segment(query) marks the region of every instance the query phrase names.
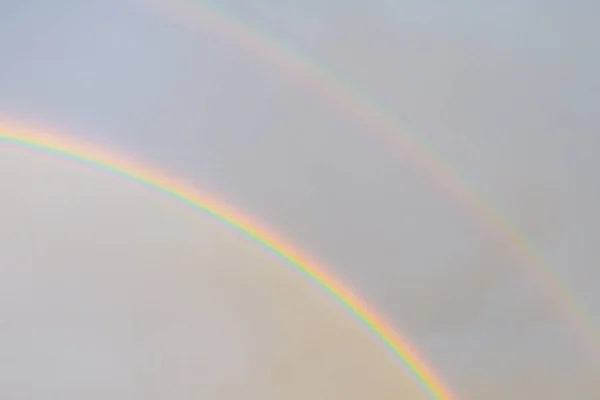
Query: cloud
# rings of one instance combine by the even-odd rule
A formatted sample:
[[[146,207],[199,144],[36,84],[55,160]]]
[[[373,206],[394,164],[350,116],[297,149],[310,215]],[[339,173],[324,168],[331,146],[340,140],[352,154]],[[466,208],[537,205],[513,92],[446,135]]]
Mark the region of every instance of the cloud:
[[[110,396],[123,399],[148,395],[152,398],[215,396],[219,398],[362,398],[375,392],[379,398],[424,398],[417,386],[404,374],[390,354],[328,297],[273,256],[229,228],[173,200],[115,176],[45,154],[4,144],[0,149],[2,164],[2,252],[1,307],[2,327],[0,352],[5,360],[0,388],[4,395],[14,397],[58,396],[65,398]]]

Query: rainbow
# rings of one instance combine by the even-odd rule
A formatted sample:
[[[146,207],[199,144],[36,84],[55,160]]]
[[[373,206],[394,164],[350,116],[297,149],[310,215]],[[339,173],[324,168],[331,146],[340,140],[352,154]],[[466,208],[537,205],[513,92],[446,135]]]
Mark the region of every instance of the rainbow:
[[[40,130],[34,130],[3,123],[0,127],[0,143],[22,147],[58,156],[126,178],[175,199],[220,221],[248,237],[256,243],[284,260],[298,272],[319,286],[332,296],[347,310],[356,317],[399,358],[429,395],[435,400],[450,400],[454,399],[449,390],[433,373],[424,360],[404,337],[395,332],[387,322],[365,303],[358,295],[311,258],[301,253],[286,241],[247,216],[216,200],[200,193],[189,184],[171,177],[166,174],[136,162],[113,151],[81,143],[72,138],[54,134],[42,134]]]
[[[600,349],[597,345],[600,331],[583,307],[577,302],[569,289],[535,251],[507,218],[494,208],[490,201],[478,193],[474,187],[421,137],[409,132],[390,112],[336,75],[309,59],[300,55],[256,27],[250,26],[203,0],[174,0],[169,2],[161,0],[141,0],[144,4],[154,6],[166,14],[170,14],[190,24],[191,28],[199,28],[213,35],[227,39],[238,47],[285,73],[303,81],[302,86],[320,95],[327,105],[339,108],[367,128],[387,146],[402,152],[402,156],[407,159],[446,196],[454,198],[468,209],[478,215],[481,221],[495,227],[498,233],[520,252],[530,271],[546,285],[547,295],[565,315],[592,346],[591,351],[600,358]]]

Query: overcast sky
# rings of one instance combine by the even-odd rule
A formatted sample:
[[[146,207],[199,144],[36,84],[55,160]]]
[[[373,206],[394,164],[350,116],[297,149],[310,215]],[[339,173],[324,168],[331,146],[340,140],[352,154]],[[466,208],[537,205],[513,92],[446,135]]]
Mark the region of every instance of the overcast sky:
[[[596,333],[585,335],[558,311],[560,299],[546,291],[544,283],[510,245],[496,240],[495,227],[417,168],[410,153],[386,145],[374,125],[361,124],[355,112],[345,111],[322,95],[322,86],[272,63],[269,56],[218,34],[194,15],[191,2],[184,2],[186,14],[177,13],[178,7],[156,7],[141,1],[0,2],[0,112],[1,118],[50,126],[80,137],[114,146],[192,181],[199,187],[247,211],[323,262],[361,292],[404,332],[462,399],[532,399],[597,398],[600,338]],[[597,159],[600,52],[594,18],[600,8],[594,1],[442,2],[353,1],[349,2],[231,1],[215,2],[224,14],[266,33],[303,57],[310,58],[378,102],[440,154],[447,163],[509,218],[571,291],[593,322],[600,327],[598,259],[594,251],[600,220],[600,184]],[[46,229],[60,229],[62,218],[48,216]],[[162,229],[176,232],[175,221]]]

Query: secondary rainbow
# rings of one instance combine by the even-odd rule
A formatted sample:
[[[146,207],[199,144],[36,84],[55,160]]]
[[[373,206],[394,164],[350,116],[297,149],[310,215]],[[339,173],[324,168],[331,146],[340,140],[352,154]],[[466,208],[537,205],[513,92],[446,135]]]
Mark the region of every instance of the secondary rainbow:
[[[165,13],[169,13],[190,23],[190,28],[199,28],[219,38],[225,38],[239,48],[249,51],[254,56],[259,55],[270,66],[275,66],[281,72],[302,80],[302,87],[318,93],[328,105],[337,107],[362,124],[385,144],[401,151],[403,156],[411,161],[427,179],[431,180],[436,188],[443,191],[445,196],[452,196],[482,220],[491,225],[522,254],[530,269],[543,281],[552,300],[585,338],[586,342],[591,344],[593,354],[600,356],[598,342],[600,331],[583,307],[577,302],[569,289],[533,249],[510,222],[456,170],[421,137],[410,132],[389,112],[338,76],[323,68],[312,60],[299,54],[256,27],[247,24],[204,0],[140,0],[145,4],[155,6]]]
[[[85,144],[61,135],[51,134],[14,125],[0,124],[0,143],[28,148],[52,154],[112,173],[129,179],[178,200],[219,220],[245,235],[280,258],[284,260],[296,270],[329,293],[346,309],[354,315],[394,353],[411,372],[423,388],[434,400],[453,400],[454,398],[446,387],[433,373],[422,358],[409,344],[407,340],[393,330],[390,325],[374,312],[358,295],[316,262],[296,249],[291,244],[247,216],[215,199],[200,193],[191,185],[150,167],[124,157],[115,151]]]

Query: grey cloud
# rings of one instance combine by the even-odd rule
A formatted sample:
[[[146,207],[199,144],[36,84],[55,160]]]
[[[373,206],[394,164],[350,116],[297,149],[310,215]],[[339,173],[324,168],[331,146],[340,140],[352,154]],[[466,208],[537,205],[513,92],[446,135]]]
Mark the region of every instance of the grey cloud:
[[[225,226],[170,199],[106,173],[35,152],[3,145],[0,154],[3,164],[2,183],[11,194],[2,197],[0,236],[2,240],[0,353],[2,357],[0,392],[7,397],[116,398],[193,398],[211,396],[218,398],[362,398],[375,392],[379,398],[425,398],[392,357],[341,308],[267,252]]]

